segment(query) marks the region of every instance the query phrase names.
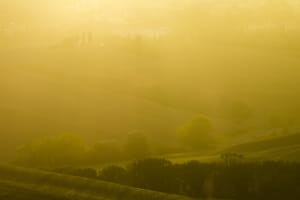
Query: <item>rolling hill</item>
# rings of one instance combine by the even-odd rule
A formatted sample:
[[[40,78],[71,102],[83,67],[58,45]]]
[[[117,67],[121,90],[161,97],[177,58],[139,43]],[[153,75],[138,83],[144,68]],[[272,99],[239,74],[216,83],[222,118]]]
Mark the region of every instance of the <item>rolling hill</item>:
[[[80,200],[122,200],[132,200],[136,199],[141,200],[191,200],[190,198],[181,196],[167,194],[119,185],[111,183],[83,178],[57,174],[47,172],[4,165],[0,165],[0,198],[3,199],[26,200]]]
[[[291,135],[276,137],[269,139],[245,143],[228,148],[221,152],[233,152],[237,153],[242,154],[250,158],[269,159],[277,160],[281,160],[300,161],[300,134],[295,134]]]

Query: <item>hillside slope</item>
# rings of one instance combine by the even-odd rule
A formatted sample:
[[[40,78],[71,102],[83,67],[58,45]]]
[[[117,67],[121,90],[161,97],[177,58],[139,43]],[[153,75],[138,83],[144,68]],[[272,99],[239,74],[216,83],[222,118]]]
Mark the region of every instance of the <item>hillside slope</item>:
[[[192,199],[182,196],[172,195],[151,191],[129,187],[106,182],[77,177],[69,176],[35,170],[21,168],[4,165],[0,165],[0,198],[19,200],[28,200],[26,199],[35,200],[83,200],[87,199],[92,200],[109,200],[113,199],[116,200],[120,199],[125,200],[179,200],[190,200]]]
[[[300,134],[292,134],[294,135],[289,135],[285,136],[277,137],[270,139],[258,141],[251,142],[233,146],[224,150],[223,152],[233,152],[243,154],[249,157],[265,159],[285,160],[296,161],[300,161]]]

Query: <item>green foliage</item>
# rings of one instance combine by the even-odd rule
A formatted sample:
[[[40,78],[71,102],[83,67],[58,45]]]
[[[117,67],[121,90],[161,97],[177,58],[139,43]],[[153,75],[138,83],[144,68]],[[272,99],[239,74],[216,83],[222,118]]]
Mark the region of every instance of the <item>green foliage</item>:
[[[298,199],[300,195],[298,191],[300,174],[300,163],[295,163],[270,161],[256,162],[245,162],[240,154],[223,154],[223,162],[211,163],[201,163],[197,161],[191,161],[181,164],[173,164],[167,160],[161,159],[150,159],[137,161],[122,170],[122,174],[126,173],[127,180],[126,184],[131,185],[136,187],[152,189],[164,192],[180,194],[198,198],[203,198],[238,199],[257,199],[261,200],[270,199]],[[99,174],[105,175],[107,171],[103,171]],[[106,176],[107,180],[109,180],[109,176]]]
[[[39,167],[46,167],[68,165],[72,165],[77,164],[82,162],[84,158],[86,150],[86,146],[79,136],[70,134],[62,134],[57,136],[47,137],[41,140],[32,142],[32,143],[23,146],[19,148],[18,155],[16,162],[22,165],[32,166]]]
[[[298,199],[300,195],[298,191],[300,175],[300,167],[299,163],[280,162],[271,161],[257,162],[235,162],[201,163],[196,161],[192,161],[182,164],[173,164],[167,160],[161,159],[148,159],[134,162],[126,168],[113,166],[105,168],[99,174],[90,178],[99,179],[105,179],[108,181],[130,185],[140,188],[146,188],[171,193],[175,193],[200,198],[204,197],[208,198],[235,199],[255,199],[259,200],[272,199]],[[37,196],[56,197],[56,199],[65,198],[70,200],[77,199],[95,199],[99,198],[132,200],[136,199],[143,200],[179,200],[190,199],[186,197],[154,192],[110,183],[101,181],[34,170],[1,165],[0,168],[0,198],[4,191],[11,197],[16,194],[11,191],[18,191],[27,197],[32,196],[32,200]],[[75,175],[86,177],[84,173]],[[80,169],[81,172],[88,171]]]
[[[128,173],[128,179],[130,185],[147,189],[156,190],[156,191],[172,193],[172,192],[176,191],[176,177],[174,173],[174,170],[170,161],[163,159],[147,159],[143,160],[139,160],[132,163],[127,167]]]
[[[117,183],[124,184],[128,183],[128,177],[127,172],[123,167],[112,165],[113,166],[109,166],[102,169],[100,174],[99,177],[101,180],[113,182]]]
[[[128,135],[125,141],[100,141],[90,146],[88,146],[81,138],[76,135],[69,134],[65,134],[48,137],[38,140],[36,140],[28,144],[21,146],[18,150],[18,155],[14,163],[24,166],[47,168],[58,168],[66,166],[93,165],[135,159],[140,159],[145,158],[151,155],[150,148],[147,137],[143,134],[139,132],[135,132]]]
[[[215,141],[213,136],[212,135],[212,125],[209,119],[205,117],[201,116],[199,116],[189,121],[181,127],[178,130],[178,136],[180,140],[180,141],[184,146],[192,149],[193,150],[203,150],[208,149],[214,146],[215,145]]]

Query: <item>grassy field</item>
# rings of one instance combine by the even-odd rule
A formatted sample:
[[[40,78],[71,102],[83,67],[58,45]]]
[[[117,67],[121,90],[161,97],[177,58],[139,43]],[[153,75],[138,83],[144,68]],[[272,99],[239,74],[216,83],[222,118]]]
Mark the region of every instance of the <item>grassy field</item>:
[[[0,198],[3,199],[26,200],[71,200],[83,200],[87,199],[92,200],[100,200],[104,199],[108,200],[113,199],[132,200],[136,199],[141,200],[190,200],[190,198],[181,196],[173,195],[129,187],[106,182],[71,176],[52,173],[30,169],[9,166],[7,165],[0,165]]]
[[[244,143],[226,148],[221,150],[204,153],[182,153],[159,156],[161,158],[168,159],[174,163],[181,164],[192,160],[196,160],[202,162],[214,162],[220,160],[220,155],[224,153],[236,153],[244,155],[246,159],[255,160],[275,160],[296,161],[296,162],[300,161],[300,134],[294,134],[285,136],[271,138],[252,142]],[[99,169],[112,165],[116,165],[124,167],[131,162],[127,161],[125,162],[119,162],[109,163],[104,165],[92,166],[88,167],[100,168]]]
[[[36,185],[25,184],[21,184],[14,182],[7,182],[1,181],[0,184],[0,198],[3,199],[25,200],[30,199],[36,200],[39,199],[53,200],[57,200],[70,199],[67,197],[71,195],[65,195],[70,192],[64,191],[62,194],[61,190],[58,194],[58,189],[56,190],[44,187],[45,188],[39,188],[38,189]],[[73,197],[75,196],[73,192]],[[79,195],[76,196],[79,197]]]
[[[248,157],[253,158],[277,160],[279,160],[300,161],[300,134],[295,134],[291,135],[276,137],[269,139],[251,142],[233,146],[222,151],[223,152],[233,152],[237,153],[242,154]]]
[[[207,154],[195,153],[190,153],[186,154],[186,153],[179,154],[167,155],[163,157],[175,163],[184,163],[191,160],[196,160],[202,162],[212,162],[220,160],[220,155],[224,153],[236,153],[244,155],[246,159],[257,160],[257,159],[270,160],[300,161],[300,134],[294,134],[290,135],[277,137],[261,140],[239,144],[240,145],[235,145],[215,152],[211,152]]]

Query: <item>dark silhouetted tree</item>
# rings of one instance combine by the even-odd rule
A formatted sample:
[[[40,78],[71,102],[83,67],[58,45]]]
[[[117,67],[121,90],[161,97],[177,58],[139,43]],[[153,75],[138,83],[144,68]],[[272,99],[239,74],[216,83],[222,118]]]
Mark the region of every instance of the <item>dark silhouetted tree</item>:
[[[79,136],[71,134],[61,134],[61,135],[49,137],[30,143],[19,148],[17,161],[19,164],[37,167],[54,167],[66,165],[73,165],[78,164],[83,162],[86,153],[85,148],[85,144]]]
[[[111,166],[109,166],[102,169],[99,175],[99,178],[102,180],[118,183],[123,184],[128,184],[129,180],[128,179],[128,173],[125,168],[119,166],[113,165]]]

